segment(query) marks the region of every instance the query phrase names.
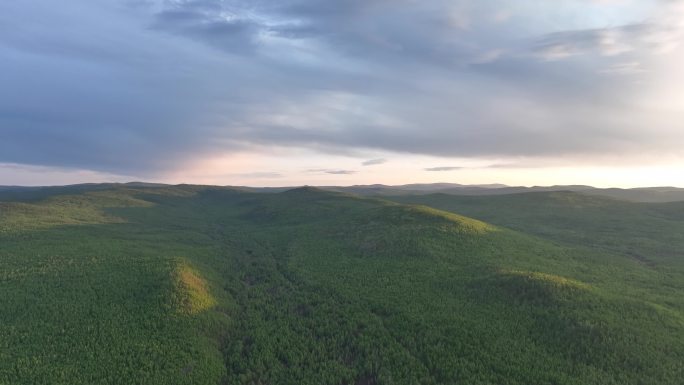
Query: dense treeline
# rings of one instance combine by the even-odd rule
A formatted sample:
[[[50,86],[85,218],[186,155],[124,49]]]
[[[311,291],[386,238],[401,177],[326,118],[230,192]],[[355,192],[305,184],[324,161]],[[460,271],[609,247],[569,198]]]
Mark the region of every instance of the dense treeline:
[[[457,215],[419,206],[408,206],[304,188],[277,194],[258,194],[218,188],[181,186],[158,188],[114,188],[28,202],[5,202],[0,205],[0,376],[0,384],[432,384],[679,384],[684,376],[684,286],[677,259],[662,260],[670,269],[659,269],[605,248],[592,248],[567,241],[561,245]]]

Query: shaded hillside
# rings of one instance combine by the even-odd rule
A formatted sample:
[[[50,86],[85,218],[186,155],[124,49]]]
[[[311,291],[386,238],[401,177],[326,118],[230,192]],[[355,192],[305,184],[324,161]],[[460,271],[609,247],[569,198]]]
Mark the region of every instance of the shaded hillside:
[[[238,189],[192,186],[114,186],[108,189],[45,197],[37,201],[0,203],[0,354],[0,384],[350,384],[677,384],[684,375],[684,282],[678,270],[664,271],[612,252],[608,247],[575,246],[571,237],[560,244],[460,215],[468,214],[304,188],[273,194],[253,193]],[[668,210],[672,223],[682,220]],[[533,224],[531,234],[543,235]]]

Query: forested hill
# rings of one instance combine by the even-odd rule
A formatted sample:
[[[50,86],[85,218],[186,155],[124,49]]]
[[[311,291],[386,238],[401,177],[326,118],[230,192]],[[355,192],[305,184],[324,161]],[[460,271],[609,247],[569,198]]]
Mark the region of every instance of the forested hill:
[[[483,197],[442,194],[430,194],[421,196],[387,197],[395,201],[408,204],[423,204],[440,209],[479,218],[498,225],[535,235],[564,245],[608,250],[641,260],[644,264],[660,264],[664,269],[684,268],[684,202],[652,203],[638,203],[603,197],[570,192],[536,192],[530,193]]]
[[[630,212],[608,238],[593,238],[584,225],[616,207],[597,199],[594,209],[577,209],[571,199],[551,207],[558,221],[551,235],[544,233],[542,222],[553,223],[554,217],[524,216],[530,209],[520,201],[494,202],[490,212],[486,202],[455,202],[433,196],[423,206],[305,188],[275,193],[256,193],[238,189],[198,186],[111,185],[21,193],[5,191],[0,196],[0,384],[335,384],[526,384],[680,384],[684,374],[684,273],[678,257],[660,242],[681,236],[678,205]],[[670,226],[657,227],[664,234],[633,258],[617,245],[652,223],[645,220],[657,211]],[[568,236],[574,225],[579,236]]]

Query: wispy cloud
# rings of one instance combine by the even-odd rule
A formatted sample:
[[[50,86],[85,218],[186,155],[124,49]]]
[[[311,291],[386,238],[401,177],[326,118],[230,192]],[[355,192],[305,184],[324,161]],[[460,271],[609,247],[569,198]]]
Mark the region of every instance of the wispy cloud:
[[[309,169],[311,170],[307,170],[307,172],[314,173],[321,173],[335,175],[351,175],[356,173],[357,172],[353,170],[335,169]]]
[[[463,169],[463,167],[445,166],[440,166],[438,167],[434,167],[426,168],[423,170],[433,172],[452,171],[459,170]]]
[[[602,73],[609,74],[625,75],[640,74],[649,72],[638,62],[626,62],[624,63],[617,63],[612,65],[607,68],[599,71]]]
[[[237,176],[249,178],[265,178],[263,179],[280,178],[284,176],[280,173],[276,172],[247,172],[249,173],[244,173],[234,174]]]
[[[383,158],[379,158],[377,159],[373,159],[362,162],[362,166],[367,166],[378,165],[383,164],[387,162],[387,160]]]
[[[535,50],[544,60],[558,60],[573,56],[594,54],[606,57],[618,56],[634,52],[638,54],[660,54],[669,52],[676,48],[684,34],[684,26],[668,22],[662,24],[650,22],[651,23],[635,23],[612,27],[585,29],[551,33],[545,36],[536,43]]]

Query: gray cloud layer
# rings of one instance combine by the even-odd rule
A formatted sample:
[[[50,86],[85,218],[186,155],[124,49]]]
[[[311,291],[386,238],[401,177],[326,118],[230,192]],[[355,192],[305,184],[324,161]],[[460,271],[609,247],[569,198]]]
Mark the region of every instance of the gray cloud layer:
[[[86,1],[78,0],[58,4],[48,0],[7,1],[0,4],[0,150],[0,162],[84,168],[117,173],[152,173],[173,168],[200,155],[219,154],[262,144],[305,147],[341,151],[360,148],[461,157],[497,157],[590,156],[600,154],[681,152],[683,112],[679,105],[666,108],[643,101],[643,95],[660,94],[667,63],[682,57],[677,43],[682,37],[680,2],[627,1],[622,3],[563,0],[565,7],[528,0],[487,2],[466,1],[348,0],[330,2],[307,0]]]

